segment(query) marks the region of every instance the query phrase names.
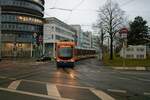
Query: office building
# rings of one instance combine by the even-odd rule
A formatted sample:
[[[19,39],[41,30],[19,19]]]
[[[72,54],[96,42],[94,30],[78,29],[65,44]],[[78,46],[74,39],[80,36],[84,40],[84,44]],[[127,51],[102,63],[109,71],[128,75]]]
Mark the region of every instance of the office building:
[[[45,18],[46,22],[44,25],[44,48],[43,53],[47,56],[55,57],[55,46],[58,41],[75,41],[76,37],[77,37],[76,34],[76,30],[74,28],[60,20],[54,17],[49,17],[51,18]]]
[[[0,0],[0,5],[2,10],[1,13],[1,23],[2,41],[2,57],[31,57],[34,48],[33,47],[33,41],[35,40],[32,35],[36,35],[37,37],[43,34],[43,19],[44,13],[43,15],[44,7],[44,0]]]

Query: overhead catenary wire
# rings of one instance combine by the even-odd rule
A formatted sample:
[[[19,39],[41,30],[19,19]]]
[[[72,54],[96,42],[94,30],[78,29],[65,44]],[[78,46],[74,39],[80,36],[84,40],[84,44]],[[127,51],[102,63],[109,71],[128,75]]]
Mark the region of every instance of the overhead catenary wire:
[[[120,5],[121,6],[125,6],[133,2],[134,1],[136,0],[129,0],[125,2]]]
[[[72,8],[72,11],[77,9],[85,0],[81,0],[77,5]]]
[[[65,20],[68,21],[70,19],[73,12],[75,10],[86,0],[81,0],[78,4],[73,7],[72,9],[60,8],[54,6],[54,7],[48,9],[54,10],[52,9],[54,9],[66,11],[69,11],[70,12],[69,17]]]
[[[79,11],[88,11],[95,12],[99,12],[99,10],[97,9],[76,9],[86,0],[83,0],[81,1],[75,6],[71,9],[64,8],[54,7],[48,9],[52,9],[53,10],[54,9],[66,11],[73,12],[74,10]],[[120,7],[125,6],[135,1],[136,0],[129,0],[119,5],[122,6]]]
[[[54,7],[55,7],[58,1],[59,0],[55,0],[53,8]]]
[[[55,5],[52,7],[48,9],[54,10],[57,9],[55,10],[60,10],[70,12],[70,15],[69,13],[67,20],[66,18],[65,22],[68,22],[70,19],[73,12],[73,11],[77,10],[75,11],[88,12],[92,12],[99,13],[99,10],[97,9],[79,9],[77,8],[81,6],[80,5],[86,0],[81,0],[80,2],[71,9],[64,8],[60,8],[55,6],[56,4],[58,2],[55,2]],[[121,4],[120,3],[121,7],[124,6],[125,6],[133,2],[134,1],[136,0],[126,0],[126,1]],[[85,27],[86,26],[93,26],[91,25],[81,25]],[[59,0],[55,0],[57,1]]]
[[[73,11],[77,9],[85,0],[81,0],[78,4],[73,7],[71,11],[67,20],[66,21],[68,22],[72,16]]]
[[[48,9],[56,9],[60,10],[67,11],[71,12],[72,10],[73,9],[69,9],[61,8],[53,7]]]

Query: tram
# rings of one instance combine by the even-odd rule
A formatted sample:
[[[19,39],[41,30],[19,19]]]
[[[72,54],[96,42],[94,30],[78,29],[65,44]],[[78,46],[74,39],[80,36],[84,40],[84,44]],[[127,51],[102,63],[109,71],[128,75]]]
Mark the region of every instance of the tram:
[[[75,64],[76,61],[83,59],[94,57],[96,57],[96,51],[93,49],[88,49],[78,48],[74,47],[76,46],[74,42],[57,42],[56,45],[56,61],[57,67],[71,67],[73,68]]]

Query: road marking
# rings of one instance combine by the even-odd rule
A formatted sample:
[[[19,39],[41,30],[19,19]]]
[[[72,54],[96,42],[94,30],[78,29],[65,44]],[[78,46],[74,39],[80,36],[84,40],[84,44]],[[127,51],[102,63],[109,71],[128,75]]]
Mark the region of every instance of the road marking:
[[[134,75],[149,75],[150,73],[148,72],[143,72],[145,73],[141,72],[119,72],[122,74],[131,75],[129,74]]]
[[[47,86],[47,91],[49,96],[55,96],[61,98],[61,97],[58,90],[57,89],[56,85],[52,84],[46,84]]]
[[[150,82],[150,80],[149,79],[145,79],[136,77],[124,78],[126,77],[116,77],[123,80],[134,80],[132,79],[142,81]]]
[[[17,79],[15,78],[9,78],[9,77],[6,79],[15,80]]]
[[[33,96],[45,98],[51,99],[62,100],[71,100],[73,99],[61,98],[53,96],[46,95],[34,93],[21,91],[20,90],[16,90],[5,88],[0,88],[0,90],[5,91],[16,93],[21,94]]]
[[[5,79],[16,80],[16,78],[11,78],[4,76],[0,76],[1,79]]]
[[[116,100],[114,98],[102,91],[101,91],[94,89],[90,89],[94,94],[103,100]]]
[[[14,81],[7,87],[10,89],[16,90],[19,85],[21,81],[22,80],[16,80],[18,81]]]
[[[6,79],[8,77],[2,76],[0,76],[1,79]]]
[[[112,89],[107,89],[107,91],[112,92],[122,93],[126,93],[128,92],[124,90]]]
[[[47,84],[47,89],[49,97],[50,96],[54,96],[60,98],[61,98],[61,97],[58,91],[56,86],[62,86],[76,88],[84,89],[88,89],[94,93],[94,94],[100,98],[102,98],[102,100],[116,100],[110,96],[102,91],[96,90],[94,88],[88,87],[75,86],[71,85],[59,84],[56,83],[56,84],[51,83],[53,84],[46,82],[37,81],[29,80],[21,80],[23,81],[32,82],[44,84]]]
[[[148,79],[139,78],[133,77],[136,79],[142,81],[150,82],[150,80]]]
[[[144,92],[144,95],[150,96],[150,93],[146,92]]]
[[[75,86],[71,85],[59,84],[56,83],[56,85],[61,86],[71,87],[74,88],[87,89],[95,89],[91,87],[87,87]]]
[[[131,79],[123,77],[115,77],[122,80],[131,80]]]
[[[55,84],[57,86],[58,85],[59,86],[63,86],[76,88],[87,89],[95,89],[91,87],[86,87],[76,86],[63,84],[53,83],[50,84]],[[24,79],[21,81],[31,82],[44,84],[49,84],[51,83],[39,81],[29,80]]]

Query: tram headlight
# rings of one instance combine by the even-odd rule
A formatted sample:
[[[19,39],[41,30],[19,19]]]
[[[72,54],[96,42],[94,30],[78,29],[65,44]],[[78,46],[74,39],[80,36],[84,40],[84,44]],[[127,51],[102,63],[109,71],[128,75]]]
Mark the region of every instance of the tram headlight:
[[[69,60],[72,62],[74,62],[74,59]]]
[[[60,62],[62,60],[57,59],[57,62]]]

